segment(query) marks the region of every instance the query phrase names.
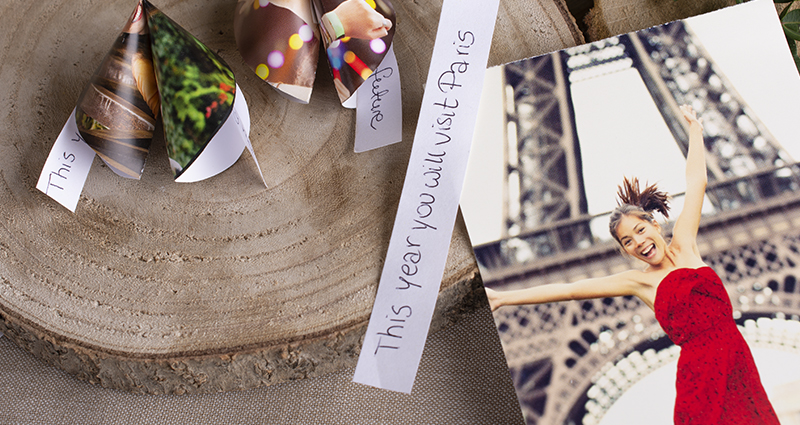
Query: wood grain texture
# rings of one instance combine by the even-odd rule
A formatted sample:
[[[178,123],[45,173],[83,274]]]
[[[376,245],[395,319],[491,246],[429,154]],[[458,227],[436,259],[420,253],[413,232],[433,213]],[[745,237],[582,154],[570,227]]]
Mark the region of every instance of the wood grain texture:
[[[353,154],[354,111],[340,108],[328,69],[320,67],[310,105],[289,102],[257,78],[236,52],[232,29],[234,2],[229,0],[163,1],[155,5],[223,57],[233,69],[250,107],[253,145],[269,186],[265,190],[247,153],[223,174],[199,183],[183,184],[172,182],[160,124],[141,181],[122,179],[96,159],[74,215],[35,189],[36,180],[52,144],[82,90],[136,4],[132,1],[58,0],[46,2],[4,1],[0,15],[0,91],[3,109],[0,142],[0,332],[44,360],[92,383],[141,393],[195,393],[247,388],[324,374],[355,364],[373,301],[400,194],[442,2],[395,1],[399,24],[394,43],[402,74],[405,142],[367,153]],[[581,36],[560,0],[502,1],[490,61],[497,64],[581,43]],[[485,305],[476,265],[463,221],[458,217],[433,324],[434,332],[458,319],[459,314]]]
[[[736,4],[735,0],[649,0],[644,2],[640,0],[594,0],[594,6],[584,19],[587,26],[587,36],[591,42],[617,35],[647,28],[713,11]]]

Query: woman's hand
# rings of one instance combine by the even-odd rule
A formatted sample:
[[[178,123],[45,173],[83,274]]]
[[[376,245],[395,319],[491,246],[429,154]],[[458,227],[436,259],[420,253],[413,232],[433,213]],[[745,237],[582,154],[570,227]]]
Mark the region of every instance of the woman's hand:
[[[486,293],[492,312],[499,308],[502,304],[500,299],[501,297],[499,292],[489,288],[485,288]]]
[[[389,30],[392,26],[392,22],[373,9],[363,0],[346,0],[338,6],[333,11],[338,17],[343,27],[345,36],[361,39],[370,40],[386,36]]]
[[[694,111],[692,107],[686,104],[680,106],[679,110],[680,109],[684,117],[690,126],[694,124],[698,125],[702,131],[703,127],[701,119],[697,117],[696,111]]]

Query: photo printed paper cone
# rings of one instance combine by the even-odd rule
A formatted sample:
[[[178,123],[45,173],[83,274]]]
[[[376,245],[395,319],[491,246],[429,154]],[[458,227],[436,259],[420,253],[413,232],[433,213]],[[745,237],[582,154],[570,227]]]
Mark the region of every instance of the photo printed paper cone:
[[[355,93],[358,88],[378,67],[387,53],[393,38],[396,18],[392,4],[384,0],[240,0],[237,5],[234,21],[234,27],[237,46],[244,60],[258,76],[287,96],[303,103],[309,102],[316,73],[320,40],[325,48],[338,96],[343,104]]]
[[[290,98],[303,103],[309,102],[315,77],[319,52],[319,35],[313,20],[309,0],[293,1],[240,0],[237,5],[234,20],[234,28],[237,47],[244,60],[259,77]]]
[[[133,179],[141,178],[158,116],[162,116],[169,160],[176,182],[199,181],[216,175],[233,165],[246,147],[256,163],[262,182],[264,178],[249,139],[249,111],[231,70],[222,59],[146,0],[138,0],[134,11],[109,52],[80,95],[75,109],[54,143],[37,182],[37,188],[74,212],[96,153],[116,174]],[[204,152],[203,159],[196,161]]]
[[[319,17],[321,33],[337,92],[342,103],[348,100],[368,77],[377,69],[390,47],[395,30],[396,14],[389,0],[312,0],[315,11]]]
[[[122,32],[80,96],[75,114],[78,130],[85,141],[115,173],[125,177],[139,179],[142,174],[152,138],[159,107],[159,98],[153,71],[149,33],[141,1],[127,22]]]
[[[236,86],[233,73],[223,59],[151,4],[145,0],[144,4],[152,40],[153,63],[162,103],[162,116],[168,153],[176,178],[180,175],[196,158],[229,117],[233,108]]]

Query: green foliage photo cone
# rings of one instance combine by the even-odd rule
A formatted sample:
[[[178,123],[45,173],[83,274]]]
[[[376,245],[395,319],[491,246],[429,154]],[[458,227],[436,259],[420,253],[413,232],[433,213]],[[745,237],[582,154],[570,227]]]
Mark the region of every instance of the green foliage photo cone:
[[[168,154],[176,177],[190,164],[217,132],[231,113],[236,86],[233,73],[226,63],[206,46],[147,1],[143,0],[151,36],[153,60],[161,99],[161,108]]]

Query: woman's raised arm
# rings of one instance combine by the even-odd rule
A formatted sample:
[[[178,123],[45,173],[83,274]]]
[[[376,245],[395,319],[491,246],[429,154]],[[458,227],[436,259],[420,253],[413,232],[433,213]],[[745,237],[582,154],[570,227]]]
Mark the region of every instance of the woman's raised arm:
[[[683,208],[675,223],[672,242],[676,247],[691,247],[696,252],[696,239],[699,226],[703,201],[707,184],[707,176],[705,156],[705,148],[703,138],[703,126],[695,111],[689,105],[682,105],[680,109],[689,126],[689,144],[686,162],[686,190]]]
[[[630,270],[614,275],[605,277],[585,279],[571,283],[547,284],[519,290],[505,291],[496,291],[486,287],[487,296],[493,311],[502,306],[513,305],[539,304],[562,301],[588,299],[632,295],[638,295],[639,285],[634,275],[641,272]]]

